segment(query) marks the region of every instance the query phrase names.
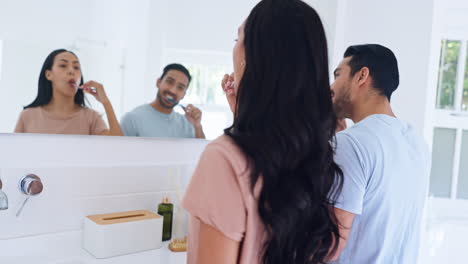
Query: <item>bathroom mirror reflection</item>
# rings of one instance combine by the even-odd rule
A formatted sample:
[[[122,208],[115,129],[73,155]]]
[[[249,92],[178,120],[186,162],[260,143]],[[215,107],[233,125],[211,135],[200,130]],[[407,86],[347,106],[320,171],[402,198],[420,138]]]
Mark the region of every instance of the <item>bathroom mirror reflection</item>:
[[[202,112],[201,124],[207,139],[213,139],[222,133],[233,119],[220,85],[223,75],[232,72],[232,50],[238,27],[248,12],[258,1],[233,1],[145,0],[138,1],[122,0],[85,0],[76,2],[55,0],[37,1],[32,0],[2,1],[0,11],[0,88],[3,92],[0,98],[0,133],[27,132],[25,127],[17,127],[20,114],[26,106],[38,106],[38,86],[40,75],[52,83],[60,83],[65,92],[82,93],[80,75],[69,76],[68,70],[79,70],[84,82],[96,81],[85,87],[85,105],[98,113],[104,123],[99,121],[99,116],[92,116],[90,134],[112,134],[112,127],[105,101],[109,101],[115,114],[115,119],[120,122],[125,114],[142,105],[148,105],[156,99],[158,78],[162,77],[164,67],[171,63],[180,63],[188,69],[192,78],[185,94],[175,99],[183,106],[193,105]],[[53,118],[55,123],[46,125],[60,130],[56,121],[77,110],[60,104],[52,109],[42,106],[43,111],[24,116],[25,122],[33,122],[32,127],[45,118]],[[66,49],[74,54],[62,53],[53,58],[53,67],[40,74],[47,57],[56,49]],[[66,113],[62,115],[44,116],[61,107]],[[183,115],[185,110],[181,107],[174,107],[175,111]],[[65,72],[63,76],[59,76],[54,67]],[[111,130],[103,133],[102,123]],[[97,89],[98,96],[94,96],[92,88]],[[40,130],[34,132],[49,133]]]

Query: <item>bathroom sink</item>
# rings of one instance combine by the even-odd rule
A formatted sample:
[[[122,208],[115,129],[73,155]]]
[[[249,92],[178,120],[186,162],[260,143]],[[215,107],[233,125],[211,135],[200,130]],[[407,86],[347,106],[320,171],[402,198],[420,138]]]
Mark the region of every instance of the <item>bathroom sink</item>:
[[[186,264],[186,253],[175,253],[170,251],[167,247],[167,241],[161,249],[147,251],[116,257],[105,259],[97,259],[81,248],[81,231],[72,231],[61,233],[44,235],[4,240],[0,240],[0,264],[28,264],[32,263],[37,264],[126,264],[130,263],[149,264],[155,264],[159,263],[170,264]]]

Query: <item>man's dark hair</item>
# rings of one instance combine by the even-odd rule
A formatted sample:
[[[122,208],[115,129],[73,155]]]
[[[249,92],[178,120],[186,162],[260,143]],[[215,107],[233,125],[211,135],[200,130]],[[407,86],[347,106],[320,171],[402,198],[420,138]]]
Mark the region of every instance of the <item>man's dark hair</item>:
[[[171,70],[175,70],[179,71],[183,73],[187,76],[189,80],[189,85],[190,83],[192,78],[187,68],[180,64],[174,63],[166,66],[163,70],[163,72],[160,78],[162,80],[167,73]]]
[[[396,90],[399,85],[399,73],[397,60],[393,52],[389,49],[381,45],[375,44],[368,44],[364,45],[359,45],[351,46],[344,52],[344,58],[352,57],[349,63],[351,70],[351,76],[353,76],[364,67],[369,68],[369,73],[372,78],[374,88],[379,91],[380,94],[386,96],[390,102],[392,93]]]

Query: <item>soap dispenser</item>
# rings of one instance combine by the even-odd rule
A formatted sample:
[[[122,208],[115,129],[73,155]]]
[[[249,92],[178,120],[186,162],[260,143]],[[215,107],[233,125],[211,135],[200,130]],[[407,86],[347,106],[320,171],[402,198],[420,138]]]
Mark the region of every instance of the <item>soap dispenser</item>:
[[[162,216],[163,216],[163,227],[162,240],[165,241],[170,240],[172,235],[172,231],[173,213],[173,204],[170,203],[168,197],[164,197],[164,198],[161,204],[159,204],[158,209],[158,214]]]

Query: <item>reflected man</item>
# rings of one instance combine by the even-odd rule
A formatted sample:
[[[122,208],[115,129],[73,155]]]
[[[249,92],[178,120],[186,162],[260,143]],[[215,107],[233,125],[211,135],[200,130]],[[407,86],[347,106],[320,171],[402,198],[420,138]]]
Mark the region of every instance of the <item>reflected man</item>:
[[[189,72],[183,65],[177,64],[170,64],[165,67],[161,76],[157,81],[156,86],[158,88],[157,97],[152,103],[139,106],[130,112],[126,113],[121,120],[121,126],[123,131],[126,136],[146,137],[157,137],[196,138],[200,138],[204,139],[205,137],[201,123],[202,113],[199,109],[192,105],[181,106],[185,112],[185,116],[174,111],[174,109],[185,96],[191,80],[191,76]]]

